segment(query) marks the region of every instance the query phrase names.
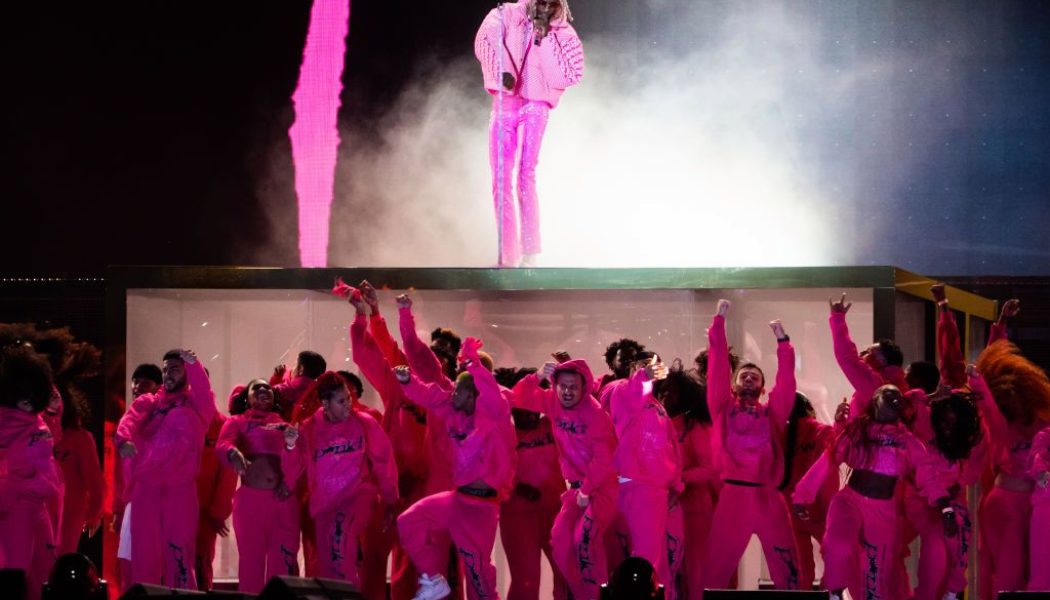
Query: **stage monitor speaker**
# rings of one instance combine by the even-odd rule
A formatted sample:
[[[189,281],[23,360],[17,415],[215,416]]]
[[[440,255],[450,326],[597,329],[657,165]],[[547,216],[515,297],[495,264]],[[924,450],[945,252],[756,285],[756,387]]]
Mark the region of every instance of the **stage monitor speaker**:
[[[0,589],[6,597],[16,598],[20,600],[26,597],[27,587],[26,576],[24,571],[20,569],[0,569]]]
[[[1050,600],[1050,592],[1040,591],[1034,591],[1030,592],[1026,591],[1021,591],[1007,592],[999,592],[997,596],[999,600]]]
[[[276,576],[271,579],[263,590],[258,596],[259,600],[364,600],[365,596],[353,585],[348,582],[321,578],[303,578],[287,576]]]
[[[220,598],[228,600],[255,600],[257,595],[233,591],[218,591],[214,590],[206,592],[182,589],[175,589],[157,585],[141,584],[135,584],[121,596],[119,600],[134,600],[163,597],[176,597]]]
[[[740,590],[704,589],[704,600],[828,600],[829,594],[827,590],[810,591],[766,590]]]

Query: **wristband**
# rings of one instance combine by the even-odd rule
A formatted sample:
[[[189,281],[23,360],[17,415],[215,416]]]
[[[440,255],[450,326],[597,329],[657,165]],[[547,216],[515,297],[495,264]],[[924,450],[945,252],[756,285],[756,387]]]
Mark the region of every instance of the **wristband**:
[[[785,336],[781,338],[777,338],[777,341],[782,343],[783,342],[789,342],[790,340],[790,336],[786,335],[783,335]]]
[[[954,515],[955,510],[953,507],[949,506],[944,508],[941,511],[942,515]]]

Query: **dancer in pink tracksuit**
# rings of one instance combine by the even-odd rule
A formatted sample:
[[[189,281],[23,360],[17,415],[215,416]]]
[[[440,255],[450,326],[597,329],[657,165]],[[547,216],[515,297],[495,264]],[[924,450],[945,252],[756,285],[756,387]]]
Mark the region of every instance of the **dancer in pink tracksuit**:
[[[541,557],[546,554],[554,575],[554,600],[564,600],[569,597],[566,583],[553,559],[551,532],[561,507],[560,499],[567,487],[561,474],[552,423],[549,417],[541,415],[543,409],[536,395],[514,393],[511,398],[511,409],[517,440],[516,448],[517,464],[513,493],[500,507],[500,536],[507,559],[511,578],[508,600],[538,600],[540,591]],[[512,388],[526,373],[508,369],[496,374],[497,380],[507,388]]]
[[[777,489],[783,477],[785,427],[794,404],[796,390],[794,350],[779,320],[769,323],[777,339],[778,366],[775,382],[766,405],[760,402],[765,386],[764,374],[753,362],[740,365],[735,374],[730,372],[729,353],[725,324],[730,304],[728,300],[720,300],[708,332],[709,348],[707,387],[708,405],[721,441],[721,468],[724,485],[714,513],[712,529],[708,539],[706,588],[727,588],[752,534],[758,534],[772,579],[779,589],[797,589],[799,584],[799,560],[791,524],[790,509]]]
[[[835,427],[818,421],[810,401],[801,393],[797,391],[794,406],[785,434],[785,475],[778,488],[781,494],[789,504],[798,482],[831,445],[835,436]],[[805,515],[792,512],[792,525],[799,554],[799,590],[812,590],[815,578],[815,564],[812,545],[814,539],[819,545],[825,536],[827,511],[832,498],[839,488],[839,473],[831,471],[820,487],[814,504]]]
[[[195,482],[200,466],[206,431],[216,412],[215,400],[205,368],[189,350],[172,350],[165,355],[163,365],[164,383],[160,393],[142,395],[135,399],[118,425],[115,441],[120,457],[133,459],[128,480],[129,501],[135,508],[132,512],[132,581],[138,583],[159,584],[181,588],[196,588],[196,578],[194,572],[195,542],[199,511]]]
[[[964,488],[977,482],[987,462],[987,445],[980,412],[987,413],[994,402],[988,396],[956,390],[944,392],[927,401],[922,393],[916,406],[917,417],[912,428],[917,437],[926,444],[929,466],[937,480],[937,485],[947,493],[941,504],[934,507],[911,485],[903,486],[904,509],[909,521],[919,535],[921,544],[918,568],[918,584],[914,592],[915,600],[954,600],[966,587],[966,570],[969,560],[972,526]],[[984,387],[973,372],[971,387],[975,389]],[[946,519],[954,522],[945,527]]]
[[[228,536],[229,532],[227,521],[232,513],[234,493],[237,487],[237,474],[231,470],[223,468],[215,450],[222,429],[228,418],[217,412],[205,433],[205,450],[202,454],[200,470],[196,482],[200,513],[197,530],[195,563],[198,586],[200,590],[209,590],[213,588],[214,572],[213,566],[218,538]],[[235,395],[244,391],[244,386],[238,386],[234,389]]]
[[[57,555],[76,552],[82,534],[86,533],[91,538],[100,528],[102,521],[104,493],[105,484],[94,438],[85,423],[87,408],[76,405],[73,399],[62,395],[63,408],[61,421],[62,439],[55,443],[55,456],[61,466],[65,487]]]
[[[366,280],[360,284],[361,298],[349,292],[349,300],[354,305],[356,313],[350,331],[352,356],[361,373],[378,392],[384,407],[381,423],[392,443],[398,474],[400,498],[395,516],[399,516],[404,510],[423,497],[428,470],[428,461],[426,447],[426,410],[409,403],[400,384],[393,375],[392,366],[406,363],[403,355],[390,335],[385,321],[380,313],[375,290]],[[409,600],[416,591],[418,575],[399,541],[394,527],[387,527],[385,531],[365,541],[365,562],[362,566],[362,590],[369,598],[384,598],[386,593],[386,555],[391,555],[390,595],[393,600]],[[372,314],[366,317],[366,305]]]
[[[295,370],[289,372],[285,365],[278,365],[271,376],[269,382],[278,398],[281,409],[281,417],[286,421],[290,421],[295,410],[305,393],[319,376],[327,370],[326,360],[315,351],[304,350],[298,354]],[[310,411],[306,416],[312,415],[314,411]]]
[[[250,593],[259,593],[270,578],[279,575],[298,576],[299,524],[298,504],[292,490],[293,480],[288,480],[282,464],[286,443],[294,440],[295,434],[288,430],[288,424],[280,417],[271,386],[261,378],[250,382],[245,390],[231,401],[230,417],[222,427],[215,449],[217,455],[226,467],[240,475],[241,483],[233,498],[233,524],[239,556],[238,571],[238,590]]]
[[[614,457],[614,463],[619,475],[618,507],[626,522],[631,556],[642,557],[654,566],[668,598],[677,598],[673,575],[682,558],[681,510],[678,506],[678,497],[683,491],[681,458],[677,445],[677,433],[671,419],[659,401],[652,394],[652,382],[665,378],[668,370],[655,356],[639,364],[629,379],[614,381],[606,386],[602,396],[608,396],[608,403],[619,442]]]
[[[336,372],[326,372],[314,383],[323,407],[297,429],[291,426],[285,430],[286,441],[293,449],[285,459],[283,468],[287,480],[294,481],[298,472],[305,468],[309,493],[309,512],[314,521],[319,576],[344,580],[360,585],[358,564],[359,538],[377,509],[391,516],[398,499],[397,470],[390,441],[380,425],[369,415],[352,409],[353,392]]]
[[[582,80],[584,64],[582,45],[574,29],[569,23],[572,19],[567,0],[520,0],[503,4],[489,13],[478,30],[475,42],[475,53],[481,64],[485,88],[494,97],[490,130],[490,161],[493,173],[493,195],[500,235],[499,266],[535,266],[535,258],[541,251],[539,212],[535,175],[540,149],[550,110],[556,107],[564,90]],[[521,228],[520,234],[511,181],[516,167],[518,174],[518,194]],[[520,130],[522,141],[520,162],[516,160]]]
[[[991,580],[988,584],[991,591],[1025,589],[1028,557],[1031,510],[1036,482],[1030,474],[1030,453],[1036,434],[1050,425],[1050,384],[1044,371],[1023,356],[1014,345],[1004,339],[988,346],[978,358],[977,367],[987,385],[987,389],[975,391],[993,399],[984,413],[989,429],[992,444],[993,468],[996,474],[994,486],[984,499],[980,509],[981,537],[981,552],[988,555]]]
[[[833,497],[828,511],[827,529],[822,547],[825,569],[823,581],[833,600],[841,600],[843,591],[863,564],[863,597],[903,600],[893,579],[892,561],[898,549],[899,498],[896,493],[900,478],[914,473],[918,491],[930,505],[948,510],[949,495],[935,471],[930,468],[928,455],[922,444],[900,420],[907,401],[897,386],[885,385],[877,389],[865,405],[865,412],[850,419],[833,445],[799,482],[793,496],[796,509],[803,515],[814,502],[829,472],[836,471],[842,462],[852,469],[848,484]],[[956,520],[946,518],[943,525],[947,537],[957,536]],[[912,402],[921,401],[921,389],[909,393]]]
[[[46,359],[25,345],[0,349],[0,568],[25,570],[30,599],[37,599],[55,561],[55,536],[47,506],[48,500],[56,496],[60,491],[59,467],[54,458],[52,433],[40,415],[47,404],[51,390],[51,369]]]
[[[569,482],[570,488],[561,495],[561,506],[551,532],[554,561],[568,583],[573,597],[579,600],[594,600],[599,597],[600,586],[608,581],[605,538],[615,518],[618,486],[613,460],[617,443],[612,420],[589,391],[595,388],[592,374],[585,360],[576,359],[560,363],[546,363],[540,373],[527,376],[515,387],[515,393],[523,403],[537,407],[552,420],[554,438],[558,451],[562,476]],[[540,389],[541,378],[551,381],[552,389]]]
[[[468,597],[474,600],[497,599],[495,568],[491,560],[499,515],[500,502],[508,498],[513,485],[516,438],[507,401],[491,372],[481,363],[479,352],[482,343],[474,337],[464,341],[461,356],[468,370],[459,376],[453,390],[449,391],[436,384],[421,382],[404,364],[394,369],[409,398],[428,409],[428,418],[439,414],[447,426],[447,436],[453,442],[454,456],[453,481],[457,489],[429,495],[412,506],[398,518],[398,528],[402,543],[421,575],[417,600],[445,598],[450,592],[448,583],[442,573],[447,537],[451,538],[462,559],[466,573]]]

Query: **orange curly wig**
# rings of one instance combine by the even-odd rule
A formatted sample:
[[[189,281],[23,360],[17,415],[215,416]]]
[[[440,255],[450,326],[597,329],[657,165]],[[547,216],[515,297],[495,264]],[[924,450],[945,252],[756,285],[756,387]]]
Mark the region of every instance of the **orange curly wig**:
[[[986,348],[979,357],[975,365],[986,381],[996,403],[1007,420],[1011,423],[1027,426],[1034,424],[1037,420],[1050,422],[1050,381],[1045,371],[1024,357],[1016,346],[1008,341],[1003,340],[994,343]]]

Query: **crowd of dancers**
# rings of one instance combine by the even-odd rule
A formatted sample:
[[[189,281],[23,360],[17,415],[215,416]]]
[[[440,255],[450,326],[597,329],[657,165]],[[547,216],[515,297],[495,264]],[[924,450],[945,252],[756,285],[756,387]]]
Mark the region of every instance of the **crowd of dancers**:
[[[939,285],[932,289],[940,307],[937,332],[940,363],[905,363],[899,346],[886,339],[858,351],[847,327],[847,296],[828,303],[835,358],[855,392],[827,424],[819,422],[807,398],[796,390],[794,351],[784,323],[769,323],[779,365],[771,376],[731,351],[725,330],[731,302],[719,300],[708,331],[708,346],[688,369],[678,359],[669,365],[633,339],[619,339],[606,350],[607,373],[597,379],[587,362],[555,350],[551,361],[533,368],[496,368],[479,340],[439,327],[428,344],[419,337],[409,295],[397,297],[401,343],[390,334],[373,286],[339,284],[332,290],[354,308],[350,334],[353,362],[382,400],[382,411],[362,405],[363,382],[353,373],[328,371],[324,358],[306,350],[291,371],[282,367],[231,391],[225,416],[219,411],[205,366],[191,350],[171,350],[160,366],[142,365],[132,374],[134,397],[109,438],[115,457],[114,524],[120,535],[121,588],[138,581],[181,588],[210,587],[217,535],[227,535],[229,515],[237,545],[239,589],[257,593],[273,575],[298,575],[301,545],[307,574],[357,583],[368,598],[386,598],[388,562],[392,599],[498,598],[493,551],[498,530],[510,569],[509,599],[538,599],[543,555],[555,572],[554,597],[593,600],[615,566],[631,555],[650,562],[668,598],[701,598],[703,589],[733,588],[740,559],[752,535],[758,535],[773,584],[779,589],[813,589],[815,541],[825,563],[820,585],[837,598],[945,600],[963,593],[974,536],[966,489],[980,482],[981,598],[1000,590],[1050,590],[1050,572],[1040,567],[1050,551],[1050,491],[1050,381],[1005,338],[1007,320],[1018,312],[1018,301],[1008,301],[977,364],[965,364],[953,314]],[[46,578],[57,552],[74,548],[82,530],[97,530],[101,519],[101,479],[78,474],[100,472],[90,433],[61,425],[62,401],[52,384],[49,363],[29,345],[5,347],[0,368],[0,566],[26,569],[32,590]],[[913,590],[905,567],[907,546],[919,537],[918,584]]]

